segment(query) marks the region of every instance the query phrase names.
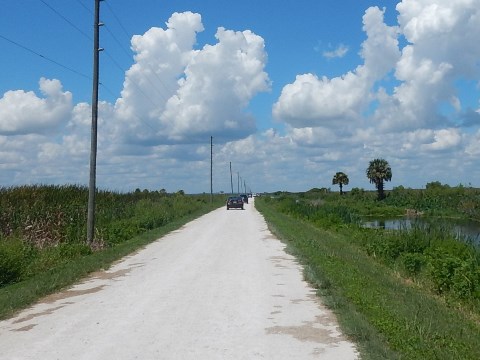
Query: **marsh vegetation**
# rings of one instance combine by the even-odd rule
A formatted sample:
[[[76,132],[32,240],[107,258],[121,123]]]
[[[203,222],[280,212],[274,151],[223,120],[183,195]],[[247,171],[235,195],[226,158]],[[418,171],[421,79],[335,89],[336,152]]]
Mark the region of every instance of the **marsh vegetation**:
[[[430,183],[425,190],[406,189],[401,187],[386,192],[383,200],[379,201],[377,193],[355,189],[341,196],[326,189],[313,189],[304,193],[277,193],[270,197],[265,197],[256,203],[275,233],[287,242],[291,250],[305,264],[305,277],[316,286],[319,293],[332,308],[336,310],[348,334],[360,344],[364,358],[449,359],[476,359],[480,357],[478,342],[480,335],[480,249],[469,241],[461,241],[441,223],[442,217],[479,220],[480,190],[460,186],[451,187],[436,183]],[[404,230],[374,229],[361,226],[365,216],[387,217],[404,215],[408,213],[437,219],[431,226],[414,226]]]

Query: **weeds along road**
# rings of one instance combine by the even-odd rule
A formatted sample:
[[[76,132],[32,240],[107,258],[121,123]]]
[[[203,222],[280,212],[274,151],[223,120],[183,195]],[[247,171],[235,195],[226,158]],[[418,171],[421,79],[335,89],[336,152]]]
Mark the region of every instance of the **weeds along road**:
[[[283,244],[271,235],[262,217],[250,202],[244,210],[218,209],[190,223],[120,261],[106,271],[93,274],[83,282],[63,292],[46,298],[33,307],[8,320],[0,322],[0,359],[70,360],[75,359],[129,360],[136,359],[355,359],[357,355],[354,345],[346,341],[339,331],[334,316],[319,303],[312,290],[302,279],[302,270],[293,257],[285,253]]]

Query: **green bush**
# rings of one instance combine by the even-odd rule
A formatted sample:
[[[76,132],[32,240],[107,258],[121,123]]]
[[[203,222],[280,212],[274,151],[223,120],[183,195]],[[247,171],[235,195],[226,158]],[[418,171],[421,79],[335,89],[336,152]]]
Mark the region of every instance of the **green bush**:
[[[113,222],[104,228],[102,232],[100,232],[100,236],[104,239],[107,244],[112,245],[118,244],[127,240],[131,238],[140,232],[140,229],[137,223],[134,223],[130,220],[123,219]]]
[[[418,275],[420,273],[426,262],[425,256],[423,254],[415,253],[403,253],[400,257],[401,263],[406,274],[411,277]]]
[[[16,282],[20,279],[22,271],[23,259],[23,246],[21,242],[16,240],[10,241],[0,241],[0,287]]]
[[[480,299],[480,268],[478,263],[475,258],[471,258],[467,260],[462,262],[455,270],[452,279],[452,289],[455,295],[460,298],[463,299],[473,298]]]
[[[454,276],[458,268],[460,268],[462,264],[461,260],[456,257],[450,255],[445,253],[436,253],[435,256],[431,256],[428,265],[429,274],[435,291],[440,294],[447,292],[452,288],[454,281]]]

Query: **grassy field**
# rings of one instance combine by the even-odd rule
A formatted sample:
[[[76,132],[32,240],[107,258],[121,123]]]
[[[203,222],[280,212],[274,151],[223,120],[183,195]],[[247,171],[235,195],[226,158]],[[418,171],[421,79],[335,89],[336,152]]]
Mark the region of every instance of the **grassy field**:
[[[100,192],[97,196],[97,220],[95,241],[91,244],[86,244],[86,208],[88,193],[87,189],[75,186],[28,186],[30,187],[5,188],[0,190],[0,320],[10,315],[14,312],[31,304],[39,298],[69,285],[94,271],[108,267],[111,263],[191,220],[224,204],[224,196],[215,196],[212,204],[209,195],[186,195],[181,192],[170,195],[163,191],[155,192],[141,191],[125,194],[109,192]]]
[[[305,194],[301,194],[295,200],[291,197],[277,196],[274,200],[268,197],[260,198],[256,203],[257,208],[262,212],[274,233],[288,244],[288,249],[305,265],[305,276],[316,288],[326,304],[336,312],[345,333],[359,345],[362,359],[480,359],[480,311],[475,293],[475,286],[467,299],[451,291],[438,292],[433,281],[415,276],[409,276],[407,272],[400,271],[397,265],[400,257],[375,256],[363,245],[370,236],[353,223],[358,214],[342,206],[343,199],[334,206],[335,201],[316,198],[315,205],[304,206]],[[440,277],[455,274],[455,270],[448,266],[451,262],[438,263],[437,271]],[[478,259],[474,257],[470,264],[472,273],[477,274],[478,269],[473,266]],[[449,256],[460,251],[454,247]],[[386,242],[377,239],[375,243],[382,245]],[[424,273],[430,272],[429,268],[425,268]]]

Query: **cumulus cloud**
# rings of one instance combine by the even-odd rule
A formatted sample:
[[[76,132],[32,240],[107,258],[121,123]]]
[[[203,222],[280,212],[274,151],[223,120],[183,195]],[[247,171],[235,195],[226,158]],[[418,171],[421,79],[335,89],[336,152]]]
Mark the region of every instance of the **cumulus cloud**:
[[[39,84],[40,91],[44,97],[39,97],[32,91],[17,90],[7,91],[0,100],[0,134],[11,135],[39,133],[43,133],[51,130],[67,120],[72,107],[72,96],[70,92],[63,92],[60,81],[41,78]]]
[[[277,103],[274,104],[273,111],[274,117],[296,127],[321,126],[336,126],[341,120],[348,121],[355,119],[361,109],[365,99],[364,96],[367,89],[364,82],[354,73],[350,72],[344,76],[330,80],[325,77],[319,78],[313,74],[308,74],[298,75],[294,83],[285,86]]]
[[[273,107],[273,114],[276,119],[283,121],[294,127],[310,127],[321,126],[338,127],[349,123],[358,119],[373,98],[372,86],[390,71],[400,56],[397,37],[397,28],[388,26],[383,22],[384,12],[376,7],[372,7],[367,10],[363,18],[364,28],[368,38],[362,45],[361,55],[364,60],[364,65],[360,65],[356,69],[336,78],[330,79],[312,74],[297,75],[295,82],[284,87],[278,100]]]
[[[479,80],[478,58],[480,57],[480,46],[477,39],[480,33],[480,0],[455,1],[405,0],[397,5],[400,31],[409,44],[402,49],[402,55],[395,69],[395,76],[402,83],[393,89],[392,96],[386,96],[380,99],[380,105],[375,116],[384,130],[388,131],[413,129],[420,127],[447,126],[449,119],[439,110],[442,104],[449,103],[458,111],[462,107],[457,97],[456,81],[462,78]]]
[[[215,36],[218,42],[213,45],[206,44],[202,49],[195,50],[196,34],[203,30],[200,15],[189,12],[173,14],[167,23],[167,29],[152,28],[143,35],[135,36],[132,40],[132,49],[136,52],[134,65],[127,71],[122,96],[115,104],[115,114],[121,120],[120,127],[129,129],[125,135],[129,142],[160,143],[185,143],[202,141],[211,135],[225,140],[242,138],[255,131],[255,119],[245,111],[251,99],[258,93],[269,89],[270,83],[264,68],[267,60],[263,39],[250,31],[235,31],[218,28]]]
[[[338,127],[346,123],[359,125],[361,119],[384,132],[399,131],[408,131],[420,128],[449,128],[454,122],[467,126],[476,123],[477,112],[467,109],[458,95],[456,82],[460,79],[480,81],[480,72],[478,66],[480,47],[476,39],[480,33],[480,0],[456,1],[404,0],[397,4],[398,26],[387,26],[384,22],[383,11],[375,7],[368,8],[363,18],[363,28],[367,38],[362,44],[360,54],[365,63],[341,76],[330,79],[312,74],[297,75],[295,82],[286,85],[273,108],[274,117],[294,127]],[[393,86],[385,89],[386,75],[394,77]],[[403,48],[399,48],[399,36],[407,42]],[[453,110],[449,113],[442,111],[447,105]]]
[[[134,35],[131,40],[132,49],[135,53],[134,63],[126,73],[123,90],[115,105],[117,114],[126,121],[137,118],[150,118],[156,113],[164,111],[166,101],[174,94],[178,87],[177,80],[183,73],[184,69],[195,53],[193,47],[196,41],[196,34],[204,30],[200,15],[189,12],[183,13],[174,13],[166,23],[166,29],[153,27],[142,35]]]
[[[363,63],[340,77],[329,78],[313,74],[298,75],[293,83],[285,85],[272,110],[274,117],[287,125],[285,136],[296,146],[295,151],[311,160],[307,168],[323,169],[330,161],[362,177],[350,159],[366,163],[374,157],[383,157],[405,172],[398,181],[410,182],[406,173],[414,170],[418,179],[450,178],[450,183],[459,184],[462,179],[454,180],[454,174],[477,173],[471,159],[480,152],[478,131],[470,135],[480,124],[479,110],[475,105],[465,103],[465,96],[459,92],[459,86],[469,83],[473,90],[469,97],[478,102],[480,44],[477,39],[480,35],[480,0],[453,1],[403,0],[397,4],[398,25],[386,26],[383,16],[385,11],[374,7],[367,9],[363,18],[363,29],[367,38],[362,44],[360,53]]]
[[[123,174],[118,179],[104,178],[112,186],[123,189],[140,181],[151,186],[169,176],[191,180],[190,170],[203,165],[208,156],[204,144],[214,135],[216,143],[246,138],[256,131],[256,120],[246,111],[253,96],[270,89],[270,81],[265,70],[267,59],[263,38],[248,30],[240,31],[218,28],[215,36],[216,42],[197,49],[197,34],[205,29],[200,15],[188,11],[172,14],[163,28],[154,26],[143,34],[132,36],[133,65],[126,71],[121,96],[112,104],[100,101],[99,106],[98,143],[98,183],[102,184],[103,174]],[[90,144],[91,106],[86,103],[72,104],[72,93],[62,90],[61,81],[41,78],[40,83],[40,97],[32,91],[7,91],[0,100],[0,133],[2,177],[8,176],[7,184],[20,175],[22,183],[35,180],[50,183],[83,183],[88,172]],[[153,176],[145,174],[145,165],[137,160],[141,158],[162,171]],[[22,168],[21,175],[15,171],[18,167]]]
[[[185,70],[186,78],[179,81],[179,88],[175,95],[169,99],[166,105],[166,110],[161,116],[161,121],[172,139],[181,141],[185,138],[199,137],[204,138],[210,134],[229,139],[243,137],[255,131],[255,120],[243,111],[255,94],[269,89],[269,82],[267,74],[263,71],[266,60],[263,39],[250,31],[236,32],[219,27],[216,36],[219,42],[215,45],[207,45],[201,50],[197,52]]]

